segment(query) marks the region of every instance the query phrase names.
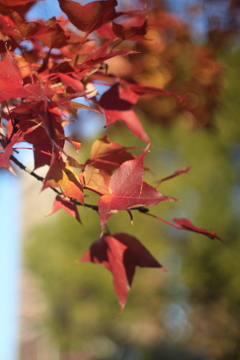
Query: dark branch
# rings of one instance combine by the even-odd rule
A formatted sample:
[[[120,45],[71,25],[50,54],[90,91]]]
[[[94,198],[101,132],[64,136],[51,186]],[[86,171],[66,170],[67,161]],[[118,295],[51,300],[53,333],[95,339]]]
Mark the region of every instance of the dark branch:
[[[40,176],[30,169],[20,162],[15,156],[11,155],[10,160],[14,162],[19,168],[23,170],[27,173],[32,176],[39,181],[43,182],[44,181],[44,177]],[[98,211],[98,206],[90,204],[86,204],[86,202],[84,205],[75,199],[68,197],[64,196],[62,193],[62,192],[55,188],[51,187],[50,187],[54,192],[63,197],[67,199],[76,205],[80,206],[84,206],[92,209],[93,210]]]
[[[15,156],[11,155],[10,160],[14,162],[18,167],[26,172],[30,175],[32,176],[39,181],[43,182],[44,181],[44,177],[40,176],[30,169],[21,163]],[[63,197],[67,199],[76,205],[80,206],[84,206],[88,208],[90,208],[95,211],[98,211],[98,207],[97,205],[87,204],[85,203],[84,205],[75,199],[68,197],[67,197],[62,194],[62,192],[55,188],[51,187],[50,187],[54,192]],[[141,206],[137,207],[134,207],[129,210],[133,211],[131,210],[136,210],[142,213],[149,215],[148,213],[149,209],[145,207]]]

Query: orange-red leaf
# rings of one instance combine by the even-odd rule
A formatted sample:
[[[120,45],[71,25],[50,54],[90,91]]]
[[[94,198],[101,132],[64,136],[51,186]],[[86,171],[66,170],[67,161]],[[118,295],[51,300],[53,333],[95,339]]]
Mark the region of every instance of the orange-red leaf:
[[[44,183],[42,189],[43,190],[49,187],[53,187],[54,188],[59,187],[63,190],[63,194],[69,198],[73,198],[77,200],[84,205],[84,195],[82,190],[82,186],[76,174],[72,170],[70,166],[69,166],[60,158],[55,157],[44,180]]]
[[[55,199],[51,210],[48,215],[51,215],[61,209],[65,210],[68,213],[81,223],[81,222],[77,208],[77,206],[73,203],[65,199],[58,195]]]
[[[83,174],[84,177],[85,187],[90,190],[99,194],[103,194],[107,192],[108,191],[108,187],[105,182],[103,176],[100,174],[99,169],[96,168],[90,165],[87,165]]]
[[[106,184],[108,184],[110,180],[110,176],[112,175],[113,171],[117,169],[123,162],[134,159],[136,155],[130,154],[132,153],[127,152],[127,148],[119,144],[114,142],[110,142],[107,137],[108,136],[103,136],[103,137],[95,141],[92,146],[91,151],[91,159],[87,160],[87,164],[91,164],[93,167],[98,169],[100,173],[103,177]]]

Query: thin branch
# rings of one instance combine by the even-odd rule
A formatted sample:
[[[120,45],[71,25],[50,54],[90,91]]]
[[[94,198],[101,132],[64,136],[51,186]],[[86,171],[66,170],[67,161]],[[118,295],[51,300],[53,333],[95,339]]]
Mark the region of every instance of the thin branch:
[[[161,221],[171,226],[176,228],[177,229],[181,229],[179,230],[183,229],[183,228],[172,223],[167,221],[167,220],[161,218],[156,216],[157,215],[152,214],[148,212],[145,212],[146,215],[156,218],[156,219]]]
[[[10,160],[14,162],[19,168],[23,170],[27,173],[32,176],[39,181],[43,182],[44,181],[44,177],[40,176],[20,162],[15,156],[11,155]],[[69,200],[76,205],[80,206],[84,206],[90,208],[95,211],[98,211],[98,207],[97,205],[87,204],[85,203],[84,205],[75,199],[65,196],[57,189],[52,187],[50,187],[53,191],[62,197],[63,197]]]
[[[40,176],[20,162],[15,156],[11,155],[10,160],[14,162],[19,168],[23,170],[27,173],[32,176],[39,181],[44,182],[44,177]],[[86,204],[83,204],[78,201],[77,200],[70,197],[64,196],[58,189],[51,187],[50,187],[53,191],[62,197],[63,197],[67,199],[76,205],[80,206],[84,206],[88,208],[90,208],[95,211],[99,211],[97,210],[99,209],[97,205],[90,204],[84,203]],[[142,213],[144,213],[150,216],[156,217],[153,215],[148,213],[149,209],[145,207],[141,206],[137,207],[134,207],[129,210],[133,211],[131,210],[136,210]],[[127,210],[128,212],[130,211],[128,210]]]
[[[130,209],[126,209],[130,217],[130,219],[133,226],[133,219],[131,211],[135,210],[139,211],[139,212],[149,216],[161,221],[177,229],[184,230],[192,231],[206,236],[212,239],[216,238],[223,242],[224,242],[214,231],[210,232],[207,231],[207,230],[195,227],[191,222],[187,220],[190,225],[185,225],[180,223],[180,226],[172,223],[153,214],[149,213],[149,209],[148,208],[143,206],[138,206],[140,207],[134,207]],[[28,168],[24,165],[16,158],[12,155],[11,154],[10,159],[10,160],[14,162],[18,167],[26,172],[38,180],[42,182],[44,182],[44,178],[38,175],[33,171]],[[74,204],[80,206],[84,206],[88,208],[90,208],[95,211],[98,211],[99,209],[97,205],[87,204],[83,204],[78,201],[75,199],[66,196],[61,192],[55,188],[51,187],[50,187],[52,190],[60,196],[67,199]],[[102,237],[103,232],[103,230],[101,235]]]
[[[19,161],[15,156],[11,155],[10,158],[10,160],[14,162],[18,167],[26,172],[37,179],[38,180],[42,182],[44,181],[44,178],[38,175],[33,171],[28,168]]]

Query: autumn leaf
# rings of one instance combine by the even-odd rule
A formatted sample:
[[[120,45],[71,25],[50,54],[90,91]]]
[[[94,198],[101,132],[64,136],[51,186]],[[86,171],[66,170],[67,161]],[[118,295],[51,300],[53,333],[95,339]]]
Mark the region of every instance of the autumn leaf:
[[[44,127],[40,121],[35,119],[27,119],[22,118],[18,123],[19,130],[19,134],[21,134],[21,141],[25,141],[33,145],[34,167],[36,169],[45,165],[50,165],[51,162],[52,150],[53,149],[51,141],[46,132]],[[53,124],[56,125],[56,130],[61,130],[61,124]],[[58,142],[60,146],[63,146],[63,141],[60,139]],[[14,138],[12,138],[11,143],[13,142]],[[17,112],[16,115],[17,117]]]
[[[141,95],[147,94],[152,95],[158,95],[168,97],[172,97],[176,99],[177,101],[181,102],[184,100],[183,97],[175,93],[159,87],[154,86],[150,86],[142,83],[137,82],[131,79],[131,81],[125,79],[121,79],[121,83],[128,87],[130,89],[134,92],[140,96]]]
[[[63,28],[62,28],[54,16],[53,18],[52,18],[45,22],[45,27],[40,28],[39,32],[34,36],[34,37],[44,45],[50,48],[62,48],[62,47],[67,45],[67,42],[71,35],[67,35]]]
[[[9,169],[11,167],[10,164],[10,158],[13,152],[13,149],[10,143],[6,147],[1,150],[0,148],[0,168],[5,168]]]
[[[136,136],[146,142],[150,142],[149,138],[144,129],[139,119],[133,110],[131,110],[133,106],[137,101],[139,97],[138,95],[129,89],[120,87],[120,86],[117,82],[107,91],[102,95],[98,103],[98,104],[104,113],[106,117],[106,127],[120,119]]]
[[[175,201],[175,199],[166,196],[159,192],[154,188],[145,182],[143,182],[143,175],[144,171],[143,162],[147,149],[140,156],[135,159],[124,162],[115,172],[111,177],[109,184],[109,193],[101,196],[98,202],[101,225],[103,230],[110,216],[121,210],[126,210],[136,206],[153,206],[162,201]]]
[[[73,198],[77,200],[82,204],[84,204],[84,195],[82,190],[82,186],[79,179],[68,164],[67,164],[60,158],[53,154],[53,159],[52,163],[44,180],[44,183],[42,189],[43,190],[49,187],[55,188],[59,187],[63,190],[63,194],[69,198]]]
[[[100,173],[99,169],[96,168],[90,165],[88,165],[85,167],[84,174],[83,172],[85,186],[87,189],[92,190],[92,191],[102,195],[108,191],[108,187],[105,182],[104,179],[104,178]]]
[[[110,46],[115,47],[116,43],[110,41],[101,46],[100,46],[92,51],[84,60],[85,61],[80,60],[80,64],[76,63],[75,65],[80,69],[90,68],[97,64],[101,63],[107,60],[120,55],[122,56],[136,53],[136,51],[132,50],[122,49],[124,50],[115,50],[117,51],[112,50],[108,51]]]
[[[114,235],[105,234],[97,241],[91,247],[79,261],[80,262],[86,262],[101,263],[112,273],[114,288],[118,298],[121,312],[123,309],[127,300],[127,295],[130,289],[134,275],[136,266],[151,268],[159,268],[162,270],[167,271],[166,270],[135,237],[124,233],[119,233]]]
[[[148,215],[153,217],[177,229],[184,230],[186,230],[198,233],[206,236],[210,238],[210,239],[214,239],[216,238],[223,242],[225,241],[217,235],[215,231],[209,231],[203,228],[198,227],[193,224],[189,219],[183,218],[174,218],[173,221],[175,223],[172,223],[162,218],[161,218],[149,213],[146,211],[148,214]]]
[[[63,73],[60,73],[59,76],[61,80],[66,87],[70,86],[71,87],[77,92],[84,92],[85,90],[83,85],[82,82],[70,76]]]
[[[13,51],[18,45],[15,40],[10,40],[10,38],[19,39],[17,38],[21,39],[21,35],[18,30],[17,30],[13,21],[7,16],[3,16],[4,12],[9,9],[4,6],[2,6],[0,1],[0,23],[1,31],[5,36],[5,40],[3,36],[4,41],[1,38],[2,45],[5,44],[5,45],[4,49],[2,49],[2,53],[6,53],[6,49],[10,49]],[[6,45],[15,44],[15,46],[11,47],[6,46]]]
[[[74,146],[77,152],[78,152],[81,146],[81,142],[77,140],[73,139],[69,137],[67,137],[63,135],[61,135],[61,138],[68,141],[69,142]]]
[[[55,199],[51,211],[46,216],[51,215],[59,210],[63,209],[64,210],[72,216],[78,221],[81,223],[81,222],[77,208],[76,204],[73,203],[65,199],[58,195]]]
[[[134,16],[136,17],[131,17],[125,20],[120,24],[119,24],[112,22],[112,24],[108,23],[107,23],[97,30],[97,33],[101,36],[106,38],[107,39],[112,40],[116,39],[116,35],[119,38],[126,40],[150,40],[144,37],[147,31],[147,20],[145,16]]]
[[[215,231],[209,231],[203,228],[197,227],[189,220],[185,218],[174,218],[173,221],[177,224],[179,225],[179,229],[187,230],[202,234],[210,238],[210,239],[214,239],[216,238],[222,241],[224,240],[218,236]]]
[[[33,144],[34,154],[34,169],[40,168],[41,167],[45,165],[50,165],[51,161],[52,151],[52,145],[48,139],[46,138],[40,142],[39,143]]]
[[[35,2],[38,0],[0,0],[0,3],[6,6],[11,6],[24,5],[30,2]]]
[[[115,8],[118,4],[116,0],[98,1],[89,2],[88,4],[82,5],[74,1],[66,0],[59,0],[60,6],[63,12],[65,12],[69,19],[78,29],[83,31],[88,34],[93,31],[99,28],[106,23],[111,21],[122,14],[116,12]]]
[[[113,32],[112,28],[112,24],[111,23],[107,23],[105,24],[97,30],[97,32],[101,37],[105,37],[107,39],[112,40],[116,39],[116,34]]]
[[[129,149],[117,143],[109,141],[106,135],[101,138],[95,141],[92,146],[91,151],[91,157],[86,163],[86,165],[89,164],[100,171],[98,172],[104,177],[105,184],[109,184],[110,178],[114,170],[115,170],[125,161],[134,159],[136,156],[126,151]]]
[[[147,19],[145,19],[142,22],[142,18],[139,18],[139,23],[131,26],[126,26],[123,22],[123,24],[112,23],[112,29],[116,36],[123,39],[136,40],[146,40],[144,36],[147,32]]]
[[[21,73],[19,69],[9,51],[8,51],[2,62],[0,62],[0,101],[6,100],[10,98],[18,98],[16,97],[25,98],[32,98],[36,100],[41,100],[46,99],[41,88],[40,84],[28,84],[22,87],[22,78]]]
[[[18,32],[21,39],[25,39],[30,38],[35,35],[40,31],[40,32],[44,32],[49,31],[49,27],[48,27],[44,24],[40,22],[32,21],[28,22],[24,19],[15,11],[7,7],[2,7],[2,5],[0,8],[4,13],[4,9],[15,25],[16,29]]]
[[[91,148],[91,154],[92,160],[97,161],[101,161],[101,158],[105,157],[107,155],[113,154],[116,159],[117,157],[115,164],[119,164],[118,158],[120,157],[115,155],[118,153],[118,155],[126,154],[126,150],[127,148],[117,143],[113,142],[110,141],[106,135],[103,136],[103,137],[99,139],[94,142]]]

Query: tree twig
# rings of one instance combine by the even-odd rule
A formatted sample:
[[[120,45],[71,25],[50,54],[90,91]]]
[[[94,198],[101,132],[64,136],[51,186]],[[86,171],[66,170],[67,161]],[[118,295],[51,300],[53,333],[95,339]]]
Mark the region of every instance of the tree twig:
[[[11,155],[10,160],[14,162],[19,168],[23,170],[27,173],[32,176],[39,181],[43,182],[44,181],[44,177],[40,176],[20,162],[15,156]],[[98,207],[97,205],[87,204],[85,203],[84,205],[75,199],[65,196],[62,192],[55,188],[51,187],[50,187],[53,191],[62,197],[66,198],[67,199],[76,205],[80,206],[84,206],[90,208],[95,211],[98,211]]]
[[[44,181],[44,177],[40,176],[20,162],[15,156],[11,155],[10,160],[14,162],[19,168],[23,170],[27,173],[32,176],[39,181],[43,182]],[[84,203],[84,204],[81,203],[75,199],[68,197],[63,194],[58,189],[51,187],[50,187],[54,192],[75,204],[76,205],[80,206],[84,206],[88,208],[90,208],[95,211],[98,211],[98,206],[96,205]],[[131,211],[133,210],[141,212],[151,216],[155,216],[153,215],[148,214],[149,209],[148,208],[143,206],[138,206],[140,207],[134,207],[130,209]]]

